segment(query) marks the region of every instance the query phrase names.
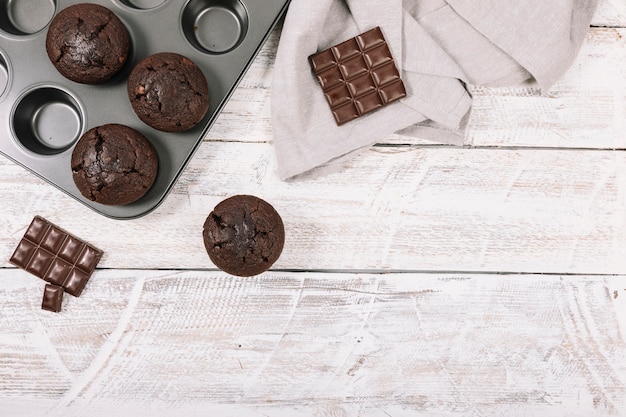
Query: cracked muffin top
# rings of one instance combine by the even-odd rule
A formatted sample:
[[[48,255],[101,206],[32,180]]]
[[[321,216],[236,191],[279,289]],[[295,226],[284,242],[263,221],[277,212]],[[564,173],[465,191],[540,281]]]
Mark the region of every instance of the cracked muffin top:
[[[127,87],[129,100],[133,109],[139,118],[148,125],[158,130],[168,132],[181,132],[191,129],[202,120],[209,107],[209,93],[207,81],[201,69],[192,61],[188,58],[179,54],[168,52],[163,52],[146,57],[135,66],[129,75]]]
[[[68,7],[62,10],[54,17],[49,26],[45,43],[47,55],[55,68],[67,79],[84,84],[100,84],[110,79],[123,68],[129,55],[131,41],[127,28],[115,14],[107,8],[96,4],[80,3]]]
[[[107,205],[125,205],[136,201],[147,193],[152,186],[156,178],[158,170],[158,160],[156,151],[148,139],[139,132],[127,126],[116,124],[108,124],[90,129],[78,141],[73,151],[71,159],[71,166],[74,182],[82,195],[92,201]]]
[[[223,271],[232,275],[241,276],[250,276],[257,275],[269,269],[279,257],[284,245],[285,233],[283,221],[274,207],[267,202],[257,197],[249,195],[235,195],[220,202],[206,218],[203,228],[203,241],[208,254],[212,262]]]

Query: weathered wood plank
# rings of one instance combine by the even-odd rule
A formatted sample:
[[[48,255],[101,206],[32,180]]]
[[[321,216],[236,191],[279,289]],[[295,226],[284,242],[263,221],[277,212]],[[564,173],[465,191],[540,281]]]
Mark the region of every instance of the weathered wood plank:
[[[273,204],[284,218],[287,234],[285,248],[275,267],[281,269],[348,270],[491,271],[578,273],[626,273],[626,151],[521,150],[376,147],[341,165],[326,167],[326,174],[285,182],[277,179],[271,144],[204,142],[167,200],[154,212],[142,218],[128,221],[110,220],[95,213],[4,160],[0,162],[0,192],[4,197],[0,212],[0,259],[6,263],[33,216],[39,214],[106,251],[100,266],[108,268],[212,268],[201,239],[202,224],[213,207],[224,198],[236,194],[255,194]]]
[[[592,20],[591,24],[596,26],[619,27],[626,27],[626,2],[623,0],[600,0],[595,14]]]
[[[39,309],[42,281],[0,269],[0,318],[0,407],[6,415],[60,416],[149,415],[316,416],[403,416],[426,415],[453,416],[525,416],[532,415],[605,416],[626,414],[626,314],[626,277],[596,276],[473,275],[457,274],[343,274],[271,273],[251,279],[233,278],[220,273],[197,272],[97,270],[81,298],[67,297],[62,313],[54,314]]]

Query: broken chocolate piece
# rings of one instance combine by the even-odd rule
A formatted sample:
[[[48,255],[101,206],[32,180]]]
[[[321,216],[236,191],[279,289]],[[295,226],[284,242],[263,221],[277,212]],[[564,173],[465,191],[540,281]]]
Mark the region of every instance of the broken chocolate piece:
[[[13,264],[54,285],[61,287],[70,294],[77,297],[81,294],[87,282],[91,276],[102,256],[103,252],[56,226],[39,216],[35,216],[9,261]]]
[[[43,299],[41,308],[49,311],[56,312],[60,312],[62,304],[63,296],[64,291],[62,287],[57,285],[51,284],[46,284],[45,286]]]
[[[406,96],[406,90],[388,46],[380,28],[373,29],[309,57],[310,63],[324,93],[336,121],[337,125],[341,125]]]

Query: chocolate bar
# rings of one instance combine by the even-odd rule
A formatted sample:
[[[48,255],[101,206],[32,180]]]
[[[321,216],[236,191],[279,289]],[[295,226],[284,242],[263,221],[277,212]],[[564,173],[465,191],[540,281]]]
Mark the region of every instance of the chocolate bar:
[[[60,312],[62,304],[63,296],[64,291],[62,287],[57,285],[51,284],[46,284],[44,291],[44,294],[42,302],[42,309],[54,312]]]
[[[336,121],[337,125],[341,125],[406,96],[406,90],[388,46],[380,28],[373,29],[309,57],[309,61],[322,89]]]
[[[103,252],[84,241],[70,234],[39,216],[35,216],[15,250],[9,261],[13,264],[50,283],[60,287],[70,294],[79,297],[102,256]]]

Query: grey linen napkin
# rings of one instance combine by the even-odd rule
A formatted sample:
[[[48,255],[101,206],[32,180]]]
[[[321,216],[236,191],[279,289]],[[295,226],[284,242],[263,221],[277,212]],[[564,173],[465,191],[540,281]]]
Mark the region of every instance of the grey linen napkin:
[[[285,180],[375,143],[396,132],[442,143],[462,144],[472,101],[466,89],[467,84],[489,86],[535,85],[543,91],[549,89],[569,67],[578,53],[598,0],[296,0],[292,0],[282,29],[272,81],[272,125],[279,176]],[[309,66],[308,56],[380,25],[407,88],[407,97],[341,126],[337,126],[319,85]]]

